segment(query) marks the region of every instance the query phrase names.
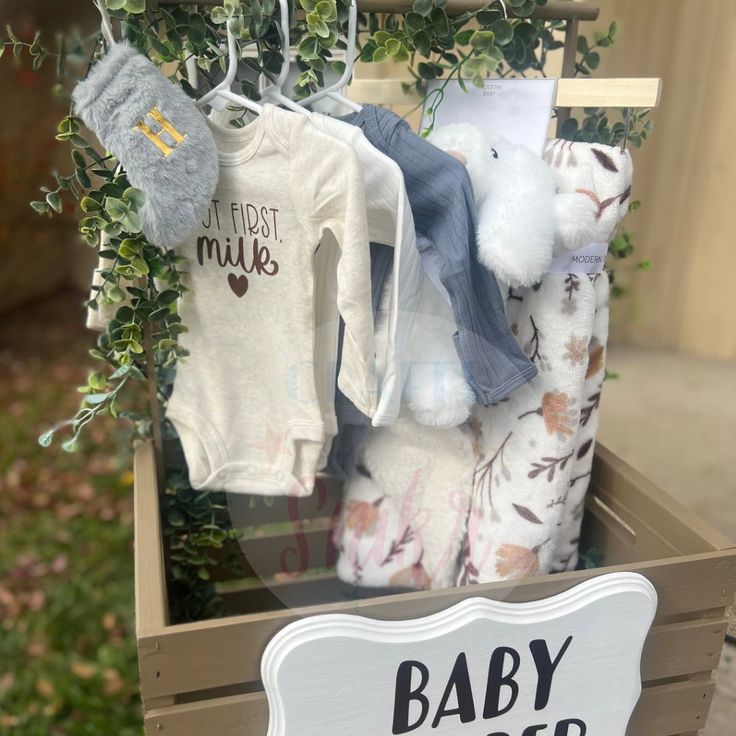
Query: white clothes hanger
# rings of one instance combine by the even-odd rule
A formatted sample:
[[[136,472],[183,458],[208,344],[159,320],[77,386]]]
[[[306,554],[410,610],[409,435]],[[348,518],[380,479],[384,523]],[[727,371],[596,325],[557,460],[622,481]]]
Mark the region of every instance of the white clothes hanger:
[[[288,109],[303,114],[309,115],[310,113],[290,98],[283,94],[282,90],[287,80],[290,68],[290,45],[289,8],[288,0],[279,0],[280,8],[280,28],[282,55],[283,61],[281,69],[275,82],[262,91],[262,95],[268,98],[272,101],[282,105]]]
[[[217,99],[226,100],[257,114],[262,112],[262,106],[246,97],[232,92],[231,87],[237,76],[239,57],[239,46],[231,27],[229,22],[227,26],[228,58],[228,67],[224,79],[215,87],[194,103],[200,108],[212,103]]]
[[[101,16],[101,31],[108,48],[115,43],[115,39],[112,24],[111,18],[103,0],[94,0],[94,3],[98,10]]]
[[[346,63],[344,72],[336,83],[299,101],[300,105],[306,105],[324,98],[328,97],[344,105],[357,112],[362,111],[362,106],[346,97],[341,91],[349,82],[352,76],[355,62],[355,54],[357,31],[357,19],[358,9],[356,0],[351,0],[347,36]]]

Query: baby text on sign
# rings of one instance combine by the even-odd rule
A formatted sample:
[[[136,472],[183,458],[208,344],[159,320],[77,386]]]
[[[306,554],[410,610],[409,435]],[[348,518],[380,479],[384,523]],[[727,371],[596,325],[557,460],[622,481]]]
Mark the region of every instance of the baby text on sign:
[[[491,721],[510,712],[516,704],[520,694],[520,685],[516,678],[522,661],[520,652],[511,647],[499,646],[491,654],[482,699],[474,695],[466,654],[462,651],[457,657],[439,703],[434,707],[425,691],[430,679],[429,669],[424,663],[414,660],[402,661],[396,672],[392,733],[397,736],[420,729],[431,716],[431,726],[434,730],[446,719],[454,719],[461,724],[469,724],[478,720]],[[555,673],[573,641],[573,636],[569,636],[553,656],[545,639],[539,639],[529,642],[529,649],[536,672],[536,687],[534,695],[534,711],[541,712],[549,705]],[[576,718],[569,718],[553,723],[544,722],[540,717],[540,722],[526,727],[519,733],[510,734],[503,731],[491,731],[487,736],[586,736],[587,727],[584,721]]]

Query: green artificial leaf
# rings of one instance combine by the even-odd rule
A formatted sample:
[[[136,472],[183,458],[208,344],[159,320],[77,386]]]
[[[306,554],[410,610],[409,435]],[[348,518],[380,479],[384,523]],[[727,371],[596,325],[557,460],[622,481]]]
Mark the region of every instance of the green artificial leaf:
[[[494,42],[495,36],[492,31],[476,31],[473,35],[470,42],[472,47],[477,51],[484,51],[492,47]]]
[[[84,403],[91,405],[98,405],[104,402],[109,398],[110,394],[106,393],[98,393],[96,394],[90,394],[86,395],[84,399]]]
[[[177,509],[172,509],[167,513],[166,518],[167,522],[171,527],[178,528],[184,527],[186,523],[186,519],[182,513],[182,512]]]
[[[398,39],[393,38],[386,42],[385,47],[387,51],[389,56],[394,57],[400,52],[402,45]]]
[[[216,7],[212,9],[210,17],[213,23],[219,25],[224,24],[228,21],[229,17],[227,11],[220,7]]]
[[[372,57],[372,61],[378,63],[384,61],[388,57],[388,53],[385,47],[378,47],[374,52]]]
[[[81,186],[86,189],[90,189],[92,185],[90,177],[84,169],[77,169],[75,173],[76,178],[80,185]]]
[[[574,140],[579,130],[579,124],[576,118],[568,118],[563,124],[561,128],[560,135],[561,138],[567,140]]]
[[[38,443],[41,447],[48,448],[52,444],[55,433],[53,429],[43,433],[38,437]]]
[[[48,206],[58,213],[61,213],[63,208],[60,194],[57,192],[49,192],[46,197],[46,202]]]
[[[146,196],[141,190],[133,187],[128,187],[123,194],[123,199],[128,202],[132,203],[138,211],[145,204]]]
[[[320,21],[314,25],[311,30],[320,38],[326,38],[330,36],[330,30],[327,24],[322,21]]]
[[[140,14],[146,11],[146,0],[126,0],[124,5],[124,9],[128,12],[132,14]]]
[[[386,43],[394,37],[391,34],[385,31],[381,30],[376,33],[374,37],[375,42],[379,46],[385,46]]]
[[[141,244],[131,239],[126,239],[119,245],[118,252],[121,257],[129,261],[140,256],[141,250]]]
[[[44,201],[33,201],[29,204],[35,211],[41,214],[46,214],[49,210],[48,204]]]
[[[135,212],[131,211],[127,211],[121,216],[119,220],[124,230],[132,234],[136,234],[142,231],[142,221],[139,215]]]
[[[456,33],[454,39],[456,44],[460,46],[464,46],[469,44],[471,39],[475,33],[475,31],[471,29],[466,29],[468,30],[463,30]]]
[[[100,372],[94,372],[89,375],[88,380],[88,385],[92,388],[99,391],[105,388],[107,384],[107,380],[105,376]]]
[[[167,290],[160,293],[157,298],[157,304],[169,305],[177,301],[179,297],[179,292],[172,290]]]
[[[105,0],[105,6],[110,10],[121,10],[125,5],[127,0]]]
[[[140,257],[136,257],[131,261],[131,265],[135,268],[139,275],[147,275],[150,271],[148,263],[144,259]]]
[[[419,15],[418,13],[410,12],[405,17],[405,27],[413,34],[423,30],[425,28],[426,22],[423,16]]]
[[[428,33],[424,31],[420,31],[413,36],[414,45],[417,51],[423,56],[428,57],[431,52],[431,39]]]
[[[433,8],[433,4],[432,0],[415,0],[413,6],[413,11],[417,14],[423,17],[428,17],[431,13]]]
[[[316,5],[314,10],[323,21],[330,22],[337,20],[337,11],[335,3],[328,0],[321,0]]]
[[[105,211],[116,221],[121,221],[124,216],[128,213],[128,205],[122,200],[111,196],[107,196],[105,202]]]
[[[109,301],[114,304],[122,302],[125,297],[123,290],[117,285],[114,285],[107,289],[106,295]]]
[[[430,15],[433,27],[438,37],[446,37],[450,32],[450,24],[449,19],[445,11],[439,7],[432,10]]]
[[[490,29],[494,34],[496,43],[500,45],[505,45],[513,39],[514,33],[513,27],[509,21],[503,18],[496,21],[491,25]]]
[[[107,222],[103,228],[104,233],[112,237],[117,236],[121,234],[123,229],[121,224],[118,222]]]

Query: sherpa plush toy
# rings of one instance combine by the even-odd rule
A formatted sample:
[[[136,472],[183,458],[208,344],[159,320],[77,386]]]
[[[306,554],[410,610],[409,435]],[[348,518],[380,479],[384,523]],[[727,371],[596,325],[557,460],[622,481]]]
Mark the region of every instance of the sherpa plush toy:
[[[478,213],[478,238],[479,260],[503,282],[512,286],[532,286],[547,270],[552,260],[557,234],[561,230],[565,237],[557,240],[569,248],[576,249],[591,242],[590,232],[596,213],[595,205],[583,195],[575,192],[557,194],[553,173],[541,158],[525,146],[512,143],[499,134],[482,132],[470,124],[458,123],[440,128],[429,136],[430,142],[461,160],[466,165],[473,185]]]
[[[205,214],[218,181],[218,160],[214,139],[203,115],[179,86],[165,78],[152,62],[127,43],[112,44],[107,55],[93,67],[87,79],[78,84],[73,94],[76,113],[123,166],[131,185],[144,192],[146,200],[140,212],[144,233],[152,243],[167,247],[175,246],[190,233]]]

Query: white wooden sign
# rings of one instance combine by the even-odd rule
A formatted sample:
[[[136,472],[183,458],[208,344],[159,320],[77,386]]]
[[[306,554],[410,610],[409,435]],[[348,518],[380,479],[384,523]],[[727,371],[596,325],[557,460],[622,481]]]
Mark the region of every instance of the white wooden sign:
[[[327,615],[303,619],[285,628],[270,642],[262,661],[262,674],[270,709],[269,736],[396,736],[401,734],[471,736],[623,736],[641,691],[640,666],[642,647],[658,606],[656,592],[646,578],[631,572],[600,576],[558,596],[541,601],[513,605],[474,597],[427,618],[403,621],[379,621],[351,615]]]

